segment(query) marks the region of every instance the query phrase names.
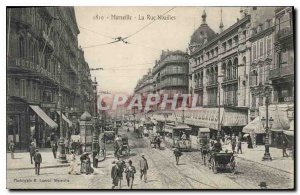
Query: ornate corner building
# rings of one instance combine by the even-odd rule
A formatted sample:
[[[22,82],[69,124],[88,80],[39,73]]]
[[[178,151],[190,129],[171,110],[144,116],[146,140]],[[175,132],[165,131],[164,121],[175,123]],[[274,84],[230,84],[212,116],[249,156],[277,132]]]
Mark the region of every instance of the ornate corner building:
[[[89,66],[84,58],[84,53],[82,49],[78,47],[78,39],[77,37],[80,32],[77,25],[74,9],[73,7],[26,7],[22,8],[7,8],[7,17],[8,26],[7,35],[7,129],[8,141],[13,139],[19,149],[26,149],[31,141],[35,141],[38,147],[45,147],[49,145],[49,137],[51,132],[59,132],[58,128],[59,118],[57,113],[59,96],[61,95],[65,133],[66,136],[78,130],[77,122],[81,114],[86,110],[92,113],[93,109],[93,92],[92,83]],[[59,86],[61,86],[61,93],[59,94]]]

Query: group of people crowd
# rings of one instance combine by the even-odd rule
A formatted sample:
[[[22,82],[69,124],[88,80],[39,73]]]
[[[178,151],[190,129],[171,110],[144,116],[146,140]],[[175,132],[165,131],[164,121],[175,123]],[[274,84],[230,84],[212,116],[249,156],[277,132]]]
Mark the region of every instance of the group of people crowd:
[[[127,165],[124,159],[117,158],[117,160],[112,162],[113,165],[111,169],[112,187],[112,189],[115,189],[117,187],[119,189],[123,188],[122,187],[123,173],[125,173],[126,181],[127,181],[127,185],[131,190],[133,187],[134,177],[136,173],[136,169],[134,165],[133,167],[133,163],[132,160],[128,160]],[[146,159],[144,154],[142,154],[140,159],[139,162],[140,173],[140,177],[141,181],[143,178],[145,183],[147,182],[147,173],[149,168],[148,166],[147,159]]]

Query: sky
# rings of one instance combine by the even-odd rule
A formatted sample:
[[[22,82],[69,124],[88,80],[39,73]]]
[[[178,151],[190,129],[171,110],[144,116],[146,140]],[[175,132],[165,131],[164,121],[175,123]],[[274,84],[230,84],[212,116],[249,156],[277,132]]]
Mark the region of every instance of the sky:
[[[206,23],[216,32],[219,32],[219,26],[221,18],[221,7],[176,7],[166,14],[173,18],[173,20],[149,20],[146,15],[155,16],[165,13],[173,7],[75,7],[76,20],[79,27],[80,33],[78,36],[79,45],[83,48],[85,59],[91,68],[102,68],[105,70],[91,71],[92,78],[96,77],[98,84],[98,90],[108,91],[114,93],[119,93],[132,94],[138,80],[152,68],[160,56],[162,50],[179,50],[186,51],[192,34],[200,26],[202,18],[201,17],[204,8],[207,15]],[[235,23],[240,16],[240,7],[222,7],[224,30]],[[131,44],[119,42],[113,44],[101,45],[115,40],[111,39],[119,36],[124,37],[129,35],[133,35],[126,40]],[[112,15],[121,16],[131,16],[131,20],[115,20]],[[140,30],[143,27],[148,24],[144,29]],[[90,47],[90,46],[100,45],[96,47]]]

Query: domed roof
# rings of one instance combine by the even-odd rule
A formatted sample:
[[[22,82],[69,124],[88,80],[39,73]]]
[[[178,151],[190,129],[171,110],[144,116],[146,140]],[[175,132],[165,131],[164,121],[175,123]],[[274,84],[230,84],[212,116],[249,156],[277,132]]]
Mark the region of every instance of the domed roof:
[[[191,37],[190,44],[197,44],[201,45],[203,44],[205,39],[208,41],[215,37],[216,33],[206,24],[201,24],[199,28],[195,31]]]
[[[199,28],[195,31],[191,37],[190,44],[193,45],[201,45],[205,44],[205,41],[208,41],[215,37],[216,33],[207,25],[206,20],[207,15],[206,14],[205,10],[204,9],[201,18],[202,16],[202,23]]]
[[[85,121],[91,120],[92,118],[91,114],[88,112],[86,111],[81,115],[80,120]]]

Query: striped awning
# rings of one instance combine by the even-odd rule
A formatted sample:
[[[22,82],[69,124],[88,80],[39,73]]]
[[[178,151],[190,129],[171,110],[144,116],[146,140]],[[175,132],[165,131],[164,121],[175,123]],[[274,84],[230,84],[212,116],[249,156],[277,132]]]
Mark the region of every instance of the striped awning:
[[[265,132],[265,130],[262,125],[259,117],[256,117],[256,118],[243,128],[242,132],[245,133],[249,133],[264,134]]]
[[[57,123],[54,122],[40,107],[36,105],[29,105],[32,110],[47,124],[52,128],[56,128],[58,127]]]
[[[63,114],[62,115],[63,120],[67,122],[70,128],[72,126],[72,122]],[[57,112],[60,116],[60,111],[58,111]]]

